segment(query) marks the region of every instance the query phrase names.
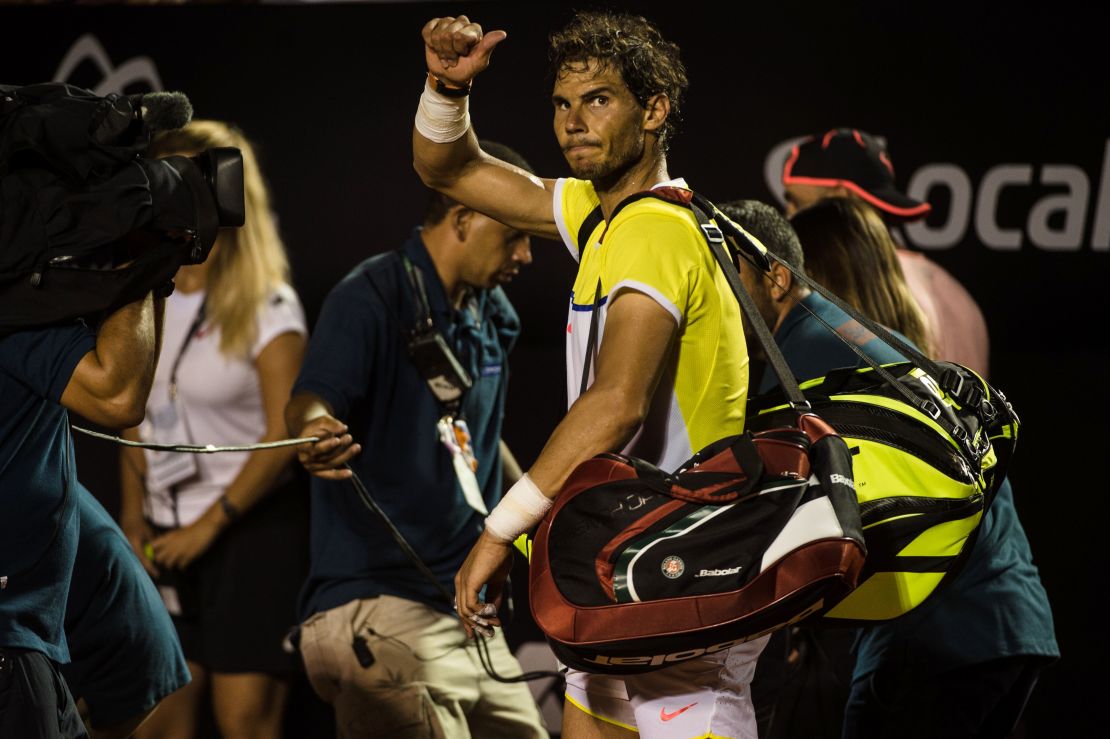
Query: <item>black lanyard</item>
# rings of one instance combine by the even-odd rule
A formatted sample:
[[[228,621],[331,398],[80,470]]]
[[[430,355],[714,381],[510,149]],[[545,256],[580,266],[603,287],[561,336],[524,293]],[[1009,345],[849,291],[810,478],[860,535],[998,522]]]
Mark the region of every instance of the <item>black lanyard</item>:
[[[416,325],[412,331],[409,346],[410,355],[429,383],[446,415],[461,417],[461,407],[468,391],[472,386],[473,380],[456,355],[456,349],[449,345],[442,333],[435,328],[423,273],[403,252],[401,258],[411,286],[416,306]],[[451,400],[444,400],[437,391],[431,378],[437,371],[454,376],[451,384],[458,388],[459,396]],[[438,366],[438,370],[432,370],[420,357],[427,358],[427,352],[418,350],[418,345],[426,350],[429,345],[439,346],[438,350],[431,353]],[[439,359],[435,360],[434,355],[438,355]]]
[[[431,316],[430,305],[422,271],[411,262],[406,255],[402,254],[401,259],[411,286],[416,306],[416,325],[414,331],[424,331],[433,329],[433,321]]]
[[[441,334],[434,326],[422,271],[413,264],[404,253],[396,252],[409,281],[416,306],[416,325],[410,330],[406,330],[397,314],[386,299],[374,278],[367,272],[367,278],[390,318],[396,326],[406,346],[410,358],[424,379],[446,415],[459,416],[462,402],[473,381]],[[458,391],[454,398],[445,399],[436,379],[446,371],[454,377],[451,383]]]
[[[168,390],[171,401],[176,400],[177,396],[177,371],[184,355],[193,338],[198,332],[202,326],[206,318],[206,302],[207,298],[205,297],[202,302],[171,367]]]

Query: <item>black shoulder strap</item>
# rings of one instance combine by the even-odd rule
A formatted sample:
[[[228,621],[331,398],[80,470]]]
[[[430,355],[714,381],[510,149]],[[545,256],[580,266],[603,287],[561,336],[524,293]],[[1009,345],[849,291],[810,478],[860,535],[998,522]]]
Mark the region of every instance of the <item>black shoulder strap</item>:
[[[429,301],[422,271],[417,268],[402,251],[398,253],[409,281],[416,306],[416,330],[430,330],[433,326]]]
[[[900,339],[883,326],[858,312],[855,308],[804,274],[799,272],[790,264],[768,250],[761,250],[753,244],[749,234],[721,213],[709,200],[694,192],[693,200],[717,222],[732,238],[742,256],[759,269],[767,271],[772,260],[784,266],[801,283],[831,302],[917,366],[932,376],[939,382],[944,373],[931,359],[915,348]]]
[[[690,206],[699,223],[700,228],[744,314],[764,349],[769,363],[775,373],[786,396],[794,410],[801,412],[809,409],[810,405],[801,390],[782,353],[774,339],[770,330],[740,278],[739,273],[724,248],[724,237],[721,230],[697,204],[692,202]]]
[[[412,263],[401,250],[390,253],[402,270],[406,272],[416,308],[416,325],[410,329],[406,329],[400,317],[387,300],[376,279],[367,271],[365,275],[373,291],[378,297],[389,319],[396,329],[398,338],[407,348],[409,356],[428,382],[432,394],[446,411],[454,415],[462,404],[463,396],[472,386],[472,378],[455,356],[454,352],[434,326],[430,311],[423,275],[420,269]],[[440,393],[440,383],[434,382],[425,371],[421,363],[413,355],[413,342],[420,334],[434,333],[434,340],[442,351],[441,356],[451,365],[460,381],[461,393],[456,399],[444,400]]]
[[[596,346],[599,323],[599,314],[601,291],[601,281],[599,276],[595,292],[586,352],[580,384],[580,395],[586,393],[593,354]],[[587,245],[591,234],[604,219],[602,208],[599,203],[584,219],[577,233],[577,243],[580,261]]]
[[[587,390],[592,359],[593,354],[597,343],[597,337],[599,325],[599,313],[602,283],[599,276],[596,288],[585,356],[580,384],[580,395],[584,394]]]
[[[749,234],[719,211],[711,202],[699,195],[694,195],[691,207],[708,242],[731,285],[735,282],[750,302],[740,282],[736,267],[728,257],[723,247],[724,239],[721,229],[708,218],[708,213],[700,206],[705,205],[719,223],[724,223],[737,247],[737,253],[746,259],[753,252],[765,255],[761,263],[770,265],[766,258],[772,259],[784,266],[800,281],[831,301],[852,318],[907,357],[910,362],[932,376],[939,385],[944,381],[945,375],[938,366],[920,352],[894,337],[890,332],[805,276],[798,273],[792,266],[769,251],[756,246]],[[813,316],[837,337],[909,404],[936,421],[941,415],[940,408],[931,400],[917,396],[859,347],[841,335],[825,321],[811,312]],[[788,385],[783,382],[783,374],[775,364],[776,358],[786,364],[769,331],[761,332],[758,327],[767,328],[756,310],[757,323],[752,317],[749,310],[744,309],[748,316],[791,403],[795,402]],[[786,373],[795,389],[797,385],[787,369]],[[712,231],[716,236],[716,243],[711,236]],[[737,297],[744,306],[743,300],[738,293]]]
[[[601,205],[599,204],[586,216],[581,225],[576,236],[578,249],[580,258],[588,244],[589,238],[596,228],[604,219]]]

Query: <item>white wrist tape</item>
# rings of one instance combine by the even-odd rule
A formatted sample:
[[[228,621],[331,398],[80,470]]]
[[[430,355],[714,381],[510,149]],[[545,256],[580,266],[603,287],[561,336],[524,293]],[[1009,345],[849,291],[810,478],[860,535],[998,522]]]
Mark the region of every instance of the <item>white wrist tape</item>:
[[[421,96],[415,120],[415,126],[418,132],[426,138],[436,143],[450,143],[464,136],[470,127],[470,119],[468,111],[468,96],[458,97],[449,97],[435,91],[436,90],[427,82]]]
[[[485,520],[485,530],[494,537],[505,542],[511,542],[537,524],[552,506],[554,501],[546,497],[526,473],[508,492]]]

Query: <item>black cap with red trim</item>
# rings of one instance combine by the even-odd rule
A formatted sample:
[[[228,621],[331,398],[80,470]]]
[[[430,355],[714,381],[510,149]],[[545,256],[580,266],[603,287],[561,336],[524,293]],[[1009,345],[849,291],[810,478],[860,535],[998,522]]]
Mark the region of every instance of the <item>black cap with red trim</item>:
[[[931,209],[931,204],[913,199],[895,189],[893,167],[884,146],[876,137],[857,129],[839,128],[808,139],[793,147],[784,166],[783,184],[788,186],[796,184],[829,187],[843,186],[885,213],[906,220],[914,220],[924,217]]]

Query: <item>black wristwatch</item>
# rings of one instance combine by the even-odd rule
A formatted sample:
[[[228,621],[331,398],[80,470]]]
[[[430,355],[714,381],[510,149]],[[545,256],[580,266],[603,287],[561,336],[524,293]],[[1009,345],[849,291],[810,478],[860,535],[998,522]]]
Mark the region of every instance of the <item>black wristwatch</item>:
[[[428,77],[430,83],[437,92],[448,97],[452,97],[456,98],[469,96],[471,85],[469,82],[465,87],[458,87],[444,81],[429,71]]]

